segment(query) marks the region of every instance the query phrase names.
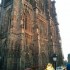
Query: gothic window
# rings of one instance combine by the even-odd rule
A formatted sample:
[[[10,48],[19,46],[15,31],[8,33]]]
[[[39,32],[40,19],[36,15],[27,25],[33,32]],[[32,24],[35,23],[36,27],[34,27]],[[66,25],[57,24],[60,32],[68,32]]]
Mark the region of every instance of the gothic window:
[[[43,22],[40,22],[40,33],[44,33],[44,27]]]
[[[17,41],[15,44],[14,52],[14,56],[17,58],[21,57],[20,56],[20,42]]]
[[[42,11],[44,11],[44,2],[39,0],[39,6]]]
[[[31,64],[30,61],[29,53],[26,52],[25,57],[25,65],[26,69],[28,66],[29,68]]]
[[[42,59],[42,65],[44,66],[46,64],[47,60],[45,59],[47,59],[45,53],[43,52],[41,53]]]
[[[31,17],[29,16],[31,16],[28,10],[27,9],[25,10],[26,14],[25,12],[24,23],[24,29],[28,31],[31,31]]]
[[[9,29],[11,24],[11,9],[8,9],[5,16],[5,23],[4,32],[8,32]]]
[[[25,29],[27,29],[27,15],[25,18]]]

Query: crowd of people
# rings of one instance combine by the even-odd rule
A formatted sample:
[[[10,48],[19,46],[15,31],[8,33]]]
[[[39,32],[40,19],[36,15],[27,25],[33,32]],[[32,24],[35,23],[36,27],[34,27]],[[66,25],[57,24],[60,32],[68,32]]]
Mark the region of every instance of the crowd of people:
[[[49,62],[44,70],[55,70],[52,64],[50,63]],[[70,70],[70,64],[66,64],[68,65],[64,68],[62,69],[65,70]],[[31,68],[27,68],[24,70],[34,70]],[[57,70],[57,69],[56,68],[56,70]]]

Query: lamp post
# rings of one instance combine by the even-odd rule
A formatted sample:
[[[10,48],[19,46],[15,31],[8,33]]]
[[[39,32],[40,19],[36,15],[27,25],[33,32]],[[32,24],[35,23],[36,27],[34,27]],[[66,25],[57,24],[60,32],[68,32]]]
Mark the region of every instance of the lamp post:
[[[0,55],[0,70],[2,70],[2,57]]]
[[[57,56],[56,54],[53,54],[53,59],[55,70],[56,70],[56,68]]]
[[[0,59],[1,61],[1,57],[0,55]]]

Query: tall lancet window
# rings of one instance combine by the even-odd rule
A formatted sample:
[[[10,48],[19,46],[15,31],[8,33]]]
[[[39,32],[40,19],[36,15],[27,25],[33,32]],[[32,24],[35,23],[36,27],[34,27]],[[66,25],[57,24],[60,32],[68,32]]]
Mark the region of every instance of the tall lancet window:
[[[42,11],[44,11],[44,0],[39,0],[39,6]]]

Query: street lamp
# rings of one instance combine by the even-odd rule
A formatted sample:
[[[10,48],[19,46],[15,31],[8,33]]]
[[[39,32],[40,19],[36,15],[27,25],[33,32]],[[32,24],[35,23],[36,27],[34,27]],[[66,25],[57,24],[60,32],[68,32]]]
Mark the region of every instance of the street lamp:
[[[1,57],[0,55],[0,59],[1,61]]]
[[[53,54],[53,58],[55,70],[56,70],[56,68],[57,56],[56,54]]]
[[[0,70],[2,70],[2,57],[0,55]]]

